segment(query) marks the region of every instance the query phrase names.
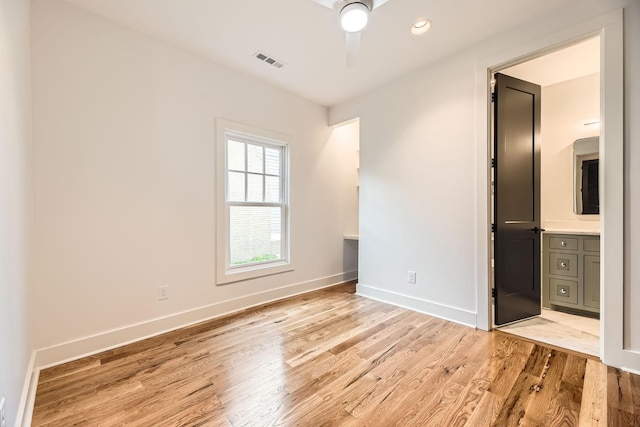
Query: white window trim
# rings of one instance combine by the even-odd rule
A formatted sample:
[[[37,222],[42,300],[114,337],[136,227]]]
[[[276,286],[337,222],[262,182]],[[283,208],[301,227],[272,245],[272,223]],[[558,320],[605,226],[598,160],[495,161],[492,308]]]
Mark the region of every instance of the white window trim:
[[[216,250],[216,284],[221,285],[295,270],[291,258],[290,219],[289,163],[292,137],[223,119],[216,119],[216,126]],[[283,220],[283,242],[286,240],[282,261],[254,264],[244,267],[229,267],[229,209],[226,201],[227,181],[226,164],[227,134],[234,134],[246,139],[252,139],[259,142],[285,146],[283,162],[283,200],[285,204],[285,214]]]

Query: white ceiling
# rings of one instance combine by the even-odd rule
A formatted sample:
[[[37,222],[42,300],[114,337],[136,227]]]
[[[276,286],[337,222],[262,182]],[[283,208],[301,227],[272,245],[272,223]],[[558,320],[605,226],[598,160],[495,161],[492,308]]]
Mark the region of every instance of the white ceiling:
[[[480,41],[560,8],[572,0],[390,0],[372,12],[369,24],[362,34],[362,43],[356,66],[346,67],[344,34],[339,27],[337,12],[319,5],[310,0],[66,0],[77,6],[196,53],[236,70],[253,76],[326,106],[331,106],[354,97],[372,88],[422,67],[429,63],[476,44]],[[418,17],[427,17],[433,21],[432,29],[420,37],[410,34],[410,27]],[[287,64],[284,68],[278,69],[257,60],[252,55],[259,50]]]
[[[500,71],[501,73],[524,80],[535,83],[543,87],[592,74],[600,72],[600,38],[596,37],[574,45]]]

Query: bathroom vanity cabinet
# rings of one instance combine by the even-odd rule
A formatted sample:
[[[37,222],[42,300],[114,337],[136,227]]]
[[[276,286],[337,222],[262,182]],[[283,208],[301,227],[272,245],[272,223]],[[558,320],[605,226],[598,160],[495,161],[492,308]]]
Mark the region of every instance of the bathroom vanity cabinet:
[[[544,307],[551,308],[558,306],[593,313],[599,313],[600,309],[600,237],[596,234],[583,234],[557,233],[545,232],[543,236],[543,248],[542,259],[543,269],[542,298]]]

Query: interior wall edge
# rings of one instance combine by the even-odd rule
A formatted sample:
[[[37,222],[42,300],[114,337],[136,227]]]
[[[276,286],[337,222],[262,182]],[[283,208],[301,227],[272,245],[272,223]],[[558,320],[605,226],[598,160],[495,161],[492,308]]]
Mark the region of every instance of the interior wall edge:
[[[435,317],[461,324],[476,329],[476,318],[477,314],[468,310],[450,306],[420,298],[379,288],[359,283],[356,286],[356,294],[368,298],[415,311]]]
[[[357,271],[350,271],[272,289],[227,300],[190,310],[170,315],[85,337],[53,346],[36,350],[35,369],[44,369],[145,339],[175,330],[265,304],[309,292],[337,285],[357,279]]]
[[[33,211],[32,190],[32,97],[31,83],[32,67],[30,52],[31,23],[30,19],[31,5],[30,1],[0,0],[0,238],[0,396],[3,400],[4,425],[11,426],[16,424],[25,377],[31,370],[29,366],[32,347],[30,332],[31,311],[30,302],[30,263],[31,239],[33,231],[32,215]]]

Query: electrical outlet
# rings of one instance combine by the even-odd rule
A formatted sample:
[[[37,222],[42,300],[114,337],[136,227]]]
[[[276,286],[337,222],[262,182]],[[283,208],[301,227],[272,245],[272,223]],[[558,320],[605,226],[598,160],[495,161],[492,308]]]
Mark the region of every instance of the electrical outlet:
[[[158,287],[158,293],[157,295],[158,301],[165,300],[167,300],[169,297],[168,290],[169,292],[169,286],[167,285],[162,286]]]
[[[0,427],[5,427],[7,426],[5,408],[5,399],[4,397],[0,399]]]
[[[416,272],[414,271],[408,271],[408,283],[415,284],[416,282]]]

